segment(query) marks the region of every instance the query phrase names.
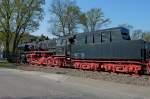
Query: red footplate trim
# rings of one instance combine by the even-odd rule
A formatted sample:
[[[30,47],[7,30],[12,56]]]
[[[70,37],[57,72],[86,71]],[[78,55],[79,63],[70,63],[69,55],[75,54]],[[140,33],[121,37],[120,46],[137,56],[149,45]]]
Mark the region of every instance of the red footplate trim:
[[[124,62],[122,63],[121,61],[118,63],[111,61],[112,62],[108,61],[110,62],[103,61],[105,62],[101,61],[97,62],[99,61],[94,62],[96,61],[90,62],[89,60],[89,63],[86,59],[86,61],[82,60],[76,60],[73,62],[74,68],[78,69],[87,70],[92,70],[96,71],[97,70],[106,71],[115,72],[130,73],[139,73],[137,72],[141,71],[141,65],[139,64],[134,64],[134,61],[133,64],[130,62],[128,63],[127,61],[126,63]]]

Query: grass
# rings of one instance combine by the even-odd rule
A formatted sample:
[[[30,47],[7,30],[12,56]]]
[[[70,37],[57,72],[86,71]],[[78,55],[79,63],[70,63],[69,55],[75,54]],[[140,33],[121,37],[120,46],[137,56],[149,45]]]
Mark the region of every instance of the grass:
[[[6,62],[8,61],[1,61],[0,64],[0,68],[5,68],[16,69],[19,65],[12,63]]]

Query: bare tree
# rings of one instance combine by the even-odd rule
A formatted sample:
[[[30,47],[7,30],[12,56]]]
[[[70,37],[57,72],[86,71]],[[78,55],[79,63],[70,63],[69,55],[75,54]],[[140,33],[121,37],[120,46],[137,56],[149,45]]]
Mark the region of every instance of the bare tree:
[[[105,20],[104,15],[101,9],[97,8],[93,8],[84,14],[80,16],[80,23],[86,28],[83,30],[90,31],[94,31],[100,28],[105,24],[111,21],[109,20],[111,19],[106,19]]]
[[[61,36],[66,34],[65,29],[65,27],[66,23],[65,25],[66,19],[65,15],[66,5],[64,0],[54,0],[51,5],[50,11],[54,16],[56,18],[52,18],[51,16],[50,24],[51,22],[54,26],[52,29],[52,34],[57,36]],[[60,34],[57,34],[58,33]]]
[[[51,26],[51,30],[52,34],[59,37],[61,36],[65,36],[70,34],[73,33],[76,28],[77,22],[78,24],[80,10],[79,8],[74,1],[70,0],[54,0],[51,5],[50,10],[51,14],[52,12],[53,17],[51,17],[50,22]]]
[[[117,25],[120,27],[123,27],[129,30],[130,30],[131,39],[134,40],[141,40],[150,41],[150,32],[149,31],[145,31],[141,29],[134,29],[134,27],[133,26],[126,23],[126,24]]]
[[[70,34],[68,35],[73,34],[76,32],[77,26],[79,23],[80,11],[79,7],[75,6],[71,6],[67,8],[66,13],[66,17],[67,19],[66,24],[67,34]]]
[[[83,27],[83,29],[85,32],[90,31],[87,20],[86,14],[84,13],[82,13],[79,18],[80,22],[80,23]]]
[[[135,40],[142,39],[143,39],[144,34],[142,30],[140,29],[136,29],[138,30],[133,30],[131,37],[131,39]]]
[[[138,30],[134,30],[132,33],[131,37],[133,40],[137,40],[142,39],[140,40],[150,41],[150,32],[141,30],[142,29],[136,29]]]

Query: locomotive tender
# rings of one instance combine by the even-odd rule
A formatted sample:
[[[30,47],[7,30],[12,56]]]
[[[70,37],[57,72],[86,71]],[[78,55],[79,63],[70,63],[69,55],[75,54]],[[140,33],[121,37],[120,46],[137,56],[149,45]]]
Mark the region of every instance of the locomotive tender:
[[[139,73],[150,74],[150,43],[142,40],[132,40],[130,39],[129,30],[125,28],[121,27],[116,27],[118,28],[113,28],[101,30],[90,32],[85,33],[81,33],[69,36],[59,38],[56,42],[55,50],[52,50],[55,54],[50,54],[50,51],[38,51],[36,50],[32,51],[28,51],[26,52],[27,62],[30,64],[42,65],[51,66],[68,67],[72,68],[85,70],[100,71],[116,72],[129,73]],[[49,49],[53,46],[49,45]]]

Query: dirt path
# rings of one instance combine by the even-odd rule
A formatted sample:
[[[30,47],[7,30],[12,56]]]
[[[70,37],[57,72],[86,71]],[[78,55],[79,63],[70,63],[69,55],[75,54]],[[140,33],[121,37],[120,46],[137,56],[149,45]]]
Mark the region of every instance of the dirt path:
[[[150,99],[150,89],[149,87],[135,86],[136,85],[121,84],[105,81],[91,79],[78,77],[63,75],[65,74],[55,74],[39,72],[27,71],[11,69],[0,69],[0,99]]]

